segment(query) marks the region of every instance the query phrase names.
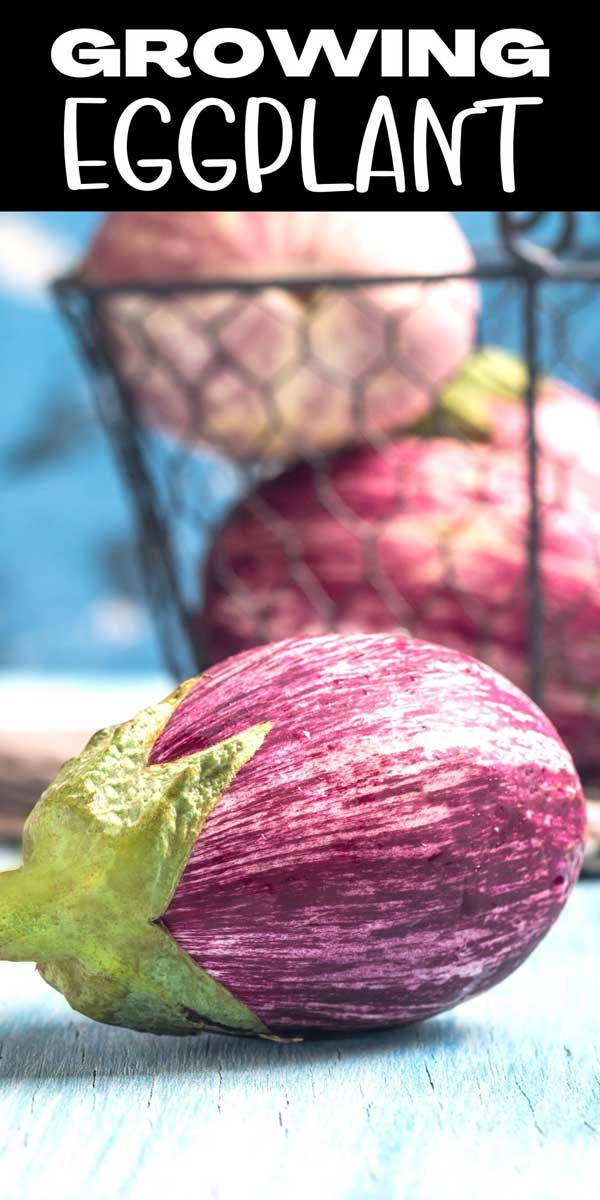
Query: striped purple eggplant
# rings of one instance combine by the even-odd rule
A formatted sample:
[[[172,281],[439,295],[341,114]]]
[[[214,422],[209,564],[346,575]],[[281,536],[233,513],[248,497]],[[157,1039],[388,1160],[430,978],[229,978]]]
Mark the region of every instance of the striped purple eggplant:
[[[0,876],[0,957],[37,960],[42,973],[77,1009],[107,1022],[160,1032],[193,1033],[205,1028],[270,1037],[302,1037],[391,1026],[432,1016],[496,984],[520,964],[556,919],[577,876],[582,857],[585,817],[581,788],[571,758],[549,722],[531,701],[492,669],[453,650],[389,634],[291,640],[250,651],[219,665],[126,725],[98,733],[80,757],[68,763],[41,799],[26,827],[23,869]]]

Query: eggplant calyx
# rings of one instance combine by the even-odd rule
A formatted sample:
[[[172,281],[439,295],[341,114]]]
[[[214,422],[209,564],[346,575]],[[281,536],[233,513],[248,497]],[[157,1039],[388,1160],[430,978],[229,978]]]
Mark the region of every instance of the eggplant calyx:
[[[147,764],[154,742],[177,706],[199,680],[191,679],[156,706],[143,710],[132,721],[97,732],[79,756],[64,765],[30,815],[23,836],[23,868],[0,875],[0,958],[37,962],[44,979],[63,993],[74,1008],[98,1020],[156,1032],[195,1033],[210,1027],[270,1037],[261,1020],[190,958],[160,922],[175,891],[204,821],[244,764],[254,756],[272,726],[269,722],[252,727],[211,747],[170,763]]]

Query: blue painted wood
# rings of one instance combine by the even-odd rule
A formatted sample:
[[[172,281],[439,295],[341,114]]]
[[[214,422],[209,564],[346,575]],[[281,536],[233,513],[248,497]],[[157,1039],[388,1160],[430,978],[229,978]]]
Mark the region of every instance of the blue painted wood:
[[[0,1194],[3,1200],[43,1200],[56,1194],[63,1200],[148,1200],[156,1196],[225,1200],[483,1200],[487,1197],[515,1200],[587,1199],[598,1195],[600,1160],[600,883],[580,883],[561,919],[526,965],[497,989],[450,1014],[402,1031],[302,1046],[278,1046],[224,1038],[160,1039],[99,1026],[71,1012],[61,997],[45,986],[30,965],[0,964]]]

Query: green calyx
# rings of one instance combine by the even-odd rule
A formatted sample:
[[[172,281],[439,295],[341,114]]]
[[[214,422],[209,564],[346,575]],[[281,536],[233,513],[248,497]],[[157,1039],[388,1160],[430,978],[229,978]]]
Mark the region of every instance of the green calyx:
[[[491,407],[493,401],[522,402],[527,385],[528,374],[525,363],[517,356],[501,348],[485,347],[469,356],[459,372],[441,391],[439,398],[439,407],[445,434],[463,434],[485,441],[492,432],[493,413]]]
[[[153,1032],[196,1033],[206,1028],[269,1037],[270,1033],[255,1014],[203,970],[177,944],[161,922],[204,821],[245,763],[258,751],[271,726],[267,723],[255,726],[212,747],[167,764],[147,765],[151,748],[176,707],[198,681],[190,679],[158,705],[141,711],[132,721],[97,732],[79,756],[65,764],[31,813],[24,832],[22,868],[0,875],[0,958],[35,962],[46,981],[63,992],[72,1007],[100,1021]]]

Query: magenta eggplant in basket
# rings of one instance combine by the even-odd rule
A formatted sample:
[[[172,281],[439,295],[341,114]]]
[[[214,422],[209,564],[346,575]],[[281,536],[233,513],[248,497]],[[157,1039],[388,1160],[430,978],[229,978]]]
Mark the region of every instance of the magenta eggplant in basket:
[[[456,651],[389,634],[292,640],[250,651],[213,668],[126,724],[97,733],[81,755],[65,765],[30,817],[24,840],[24,868],[0,876],[0,957],[37,961],[42,975],[78,1009],[105,1022],[158,1032],[192,1033],[207,1029],[269,1037],[298,1038],[392,1026],[432,1016],[499,982],[522,962],[557,918],[581,866],[585,819],[582,792],[571,758],[547,719],[533,703],[492,669]]]
[[[264,642],[336,629],[340,632],[410,630],[414,635],[474,654],[526,689],[529,681],[529,614],[528,559],[530,494],[525,452],[446,439],[406,439],[379,450],[363,449],[344,452],[319,469],[304,463],[266,482],[244,499],[218,532],[204,569],[206,602],[198,621],[199,637],[214,660]],[[565,435],[563,457],[541,454],[538,475],[540,506],[540,575],[544,598],[542,631],[545,678],[544,707],[583,772],[597,775],[600,764],[600,469],[574,458]]]

